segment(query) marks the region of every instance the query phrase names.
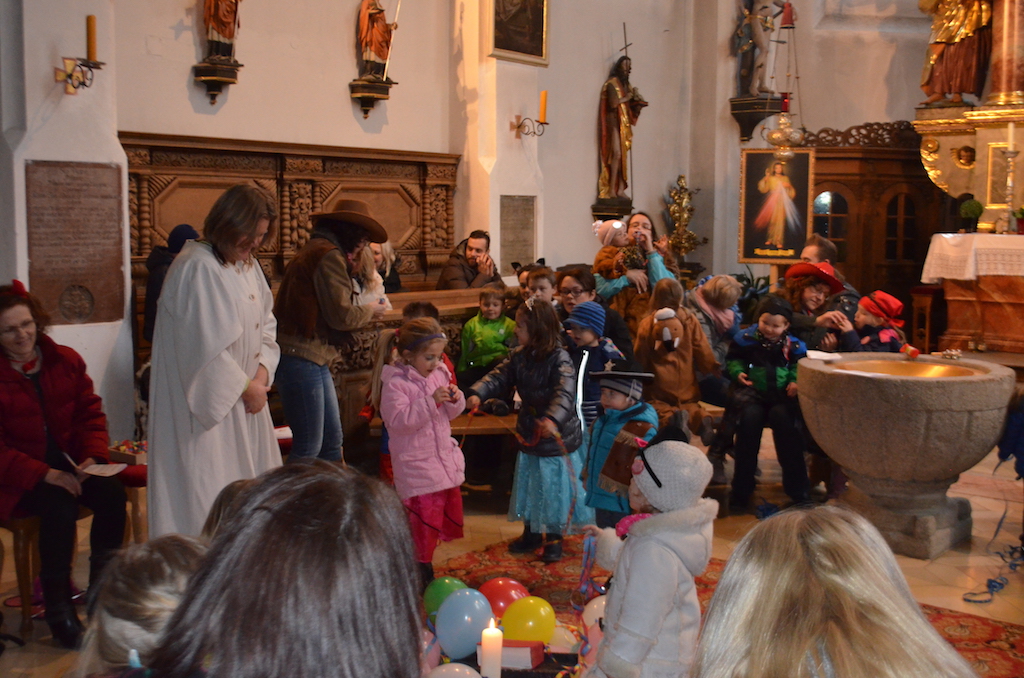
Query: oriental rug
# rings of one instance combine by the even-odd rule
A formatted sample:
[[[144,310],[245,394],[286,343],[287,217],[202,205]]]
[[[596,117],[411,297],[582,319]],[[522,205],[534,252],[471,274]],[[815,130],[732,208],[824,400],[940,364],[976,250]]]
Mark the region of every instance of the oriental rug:
[[[545,565],[532,554],[516,555],[507,552],[507,542],[499,542],[482,550],[457,556],[436,568],[436,576],[453,576],[475,589],[491,578],[501,576],[510,577],[522,583],[533,595],[545,599],[553,606],[560,621],[576,625],[571,596],[578,587],[581,570],[583,540],[581,536],[567,537],[564,542],[564,557],[560,563]],[[987,619],[975,615],[922,604],[923,612],[942,637],[970,662],[979,675],[985,678],[1021,678],[1024,674],[1024,626]],[[696,582],[702,611],[706,609],[725,564],[722,560],[712,559],[707,570]],[[603,582],[610,574],[596,566],[591,575]]]

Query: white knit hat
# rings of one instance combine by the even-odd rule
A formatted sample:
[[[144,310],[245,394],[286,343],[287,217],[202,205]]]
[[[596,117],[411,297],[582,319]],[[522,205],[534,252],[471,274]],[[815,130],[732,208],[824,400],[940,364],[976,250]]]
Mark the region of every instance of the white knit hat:
[[[609,246],[617,234],[626,231],[626,224],[620,220],[611,220],[601,221],[599,220],[594,222],[592,226],[595,234],[603,246]]]
[[[646,462],[641,470],[638,464],[634,463],[634,478],[639,488],[653,507],[663,512],[675,511],[692,507],[698,502],[711,479],[713,471],[712,465],[703,451],[680,440],[663,440],[659,442],[655,442],[643,449],[637,460]]]

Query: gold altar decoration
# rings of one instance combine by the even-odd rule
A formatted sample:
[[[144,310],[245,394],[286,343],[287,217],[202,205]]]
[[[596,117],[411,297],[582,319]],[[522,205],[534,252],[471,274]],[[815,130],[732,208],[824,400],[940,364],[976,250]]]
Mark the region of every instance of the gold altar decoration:
[[[675,253],[684,256],[701,245],[709,243],[707,237],[699,238],[693,231],[689,230],[688,225],[692,218],[695,209],[692,203],[692,197],[698,192],[688,188],[685,175],[680,174],[676,181],[676,187],[670,191],[671,202],[668,203],[668,210],[674,225],[673,231],[669,237],[669,245]]]

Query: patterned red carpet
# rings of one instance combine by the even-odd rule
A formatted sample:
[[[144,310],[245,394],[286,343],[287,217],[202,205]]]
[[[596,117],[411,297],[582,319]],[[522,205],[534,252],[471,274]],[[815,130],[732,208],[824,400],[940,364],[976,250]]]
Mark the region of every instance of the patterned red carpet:
[[[578,586],[582,556],[582,536],[565,539],[565,556],[559,564],[545,565],[531,555],[512,555],[507,552],[507,543],[502,542],[452,559],[437,568],[437,576],[454,576],[475,589],[491,578],[505,576],[518,580],[534,595],[549,601],[562,621],[574,623],[570,596]],[[925,614],[938,632],[972,663],[979,675],[988,678],[1021,678],[1024,674],[1024,627],[937,607],[922,605]],[[696,581],[702,608],[706,608],[724,566],[724,561],[712,559],[707,572]],[[595,567],[593,575],[602,581],[609,573]]]

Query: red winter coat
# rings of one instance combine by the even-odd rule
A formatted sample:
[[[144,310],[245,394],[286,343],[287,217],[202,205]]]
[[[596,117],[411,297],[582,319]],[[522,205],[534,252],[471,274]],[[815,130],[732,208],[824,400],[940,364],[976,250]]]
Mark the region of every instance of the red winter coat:
[[[79,464],[89,457],[102,461],[109,461],[109,436],[100,398],[95,392],[82,357],[71,348],[58,345],[48,336],[39,334],[37,342],[42,354],[40,377],[46,408],[44,413],[32,381],[16,371],[6,359],[0,359],[0,519],[8,519],[22,495],[41,481],[50,467],[45,462],[47,425],[60,448],[66,452]]]

